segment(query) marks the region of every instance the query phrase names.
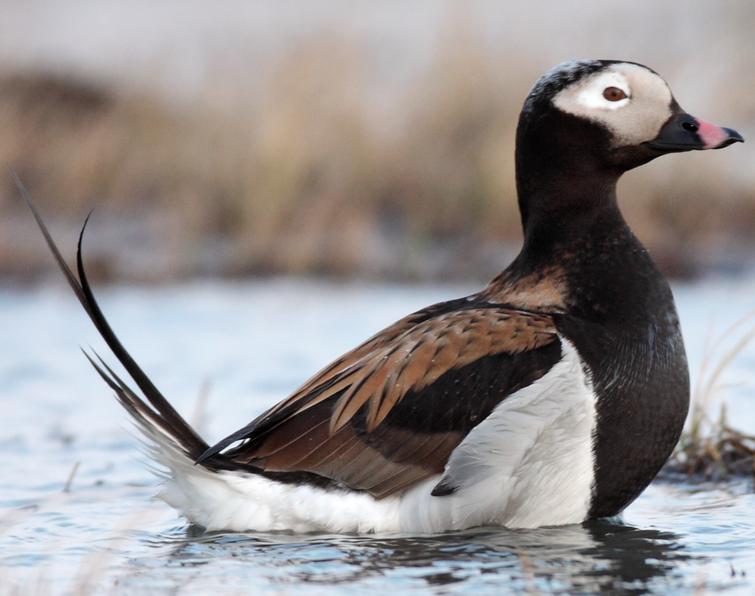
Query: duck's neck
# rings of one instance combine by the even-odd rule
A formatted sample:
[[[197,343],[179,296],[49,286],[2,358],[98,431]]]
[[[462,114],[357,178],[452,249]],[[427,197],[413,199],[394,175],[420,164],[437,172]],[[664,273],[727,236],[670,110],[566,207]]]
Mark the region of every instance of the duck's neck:
[[[531,112],[523,111],[517,128],[516,149],[516,177],[519,205],[525,237],[525,251],[535,253],[568,244],[583,235],[585,227],[591,227],[597,219],[615,225],[623,225],[623,220],[616,204],[616,185],[623,171],[606,157],[610,152],[608,134],[584,120],[567,116],[551,109],[535,117]]]
[[[597,168],[588,161],[581,161],[571,154],[556,160],[541,157],[536,162],[539,166],[535,171],[521,167],[522,159],[518,159],[517,170],[517,189],[524,236],[523,252],[532,260],[551,259],[555,253],[560,253],[574,245],[583,245],[588,238],[599,241],[605,236],[627,228],[617,204],[616,188],[620,173]]]
[[[662,305],[671,304],[668,286],[643,247],[628,227],[617,205],[616,194],[617,174],[584,171],[584,167],[577,166],[567,171],[550,171],[543,167],[534,175],[519,171],[518,183],[524,235],[522,252],[493,284],[505,296],[512,286],[520,290],[529,284],[544,284],[543,280],[551,280],[560,290],[562,311],[596,323],[631,327],[630,322],[644,320],[663,311]],[[535,296],[543,293],[533,291],[528,294]]]

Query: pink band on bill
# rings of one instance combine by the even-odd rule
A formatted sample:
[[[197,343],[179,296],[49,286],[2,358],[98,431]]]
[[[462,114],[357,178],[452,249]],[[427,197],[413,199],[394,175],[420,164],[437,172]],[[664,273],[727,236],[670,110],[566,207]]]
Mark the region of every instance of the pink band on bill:
[[[711,149],[715,148],[729,138],[729,135],[721,128],[715,125],[699,119],[696,119],[699,128],[697,132],[698,135],[704,144],[704,149]]]

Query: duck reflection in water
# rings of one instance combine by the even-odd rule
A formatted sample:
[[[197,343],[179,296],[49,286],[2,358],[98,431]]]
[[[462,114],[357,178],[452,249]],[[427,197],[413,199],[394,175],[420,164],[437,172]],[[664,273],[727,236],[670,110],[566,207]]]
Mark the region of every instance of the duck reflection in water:
[[[604,590],[643,593],[659,581],[666,586],[680,563],[690,558],[677,535],[672,532],[638,528],[615,520],[597,520],[578,525],[528,530],[512,530],[493,528],[426,536],[384,536],[312,535],[308,537],[283,534],[248,535],[244,534],[207,533],[195,526],[190,527],[185,538],[171,553],[172,562],[181,566],[202,566],[219,556],[232,554],[237,562],[259,572],[260,568],[273,568],[277,571],[268,578],[273,583],[282,576],[288,582],[347,587],[381,577],[395,580],[397,588],[406,586],[406,582],[435,586],[462,584],[464,591],[505,585],[511,591],[563,590],[571,593]]]

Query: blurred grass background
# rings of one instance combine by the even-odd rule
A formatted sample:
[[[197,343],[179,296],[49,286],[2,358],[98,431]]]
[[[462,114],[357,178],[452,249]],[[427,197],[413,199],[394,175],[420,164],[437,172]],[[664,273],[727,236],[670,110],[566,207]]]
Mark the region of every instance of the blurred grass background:
[[[159,282],[189,277],[276,274],[328,275],[421,280],[490,278],[517,252],[520,234],[513,176],[514,133],[521,102],[536,78],[554,63],[577,57],[618,58],[644,63],[663,74],[684,109],[711,121],[738,129],[749,142],[755,129],[755,4],[751,0],[596,2],[361,2],[227,2],[217,5],[193,0],[154,2],[2,0],[0,8],[0,165],[18,170],[62,245],[71,251],[79,223],[95,207],[86,256],[97,277]],[[755,243],[755,153],[751,142],[723,151],[667,156],[624,177],[619,197],[628,221],[668,274],[679,277],[752,268]],[[31,280],[51,271],[51,262],[7,175],[0,175],[0,284]]]

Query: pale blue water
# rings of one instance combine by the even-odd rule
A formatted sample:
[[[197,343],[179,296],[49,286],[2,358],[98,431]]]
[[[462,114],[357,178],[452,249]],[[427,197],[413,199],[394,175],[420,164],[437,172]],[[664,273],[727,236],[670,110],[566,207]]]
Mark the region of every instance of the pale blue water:
[[[192,593],[363,593],[540,592],[587,593],[605,589],[621,592],[752,594],[755,590],[755,500],[751,479],[713,486],[656,481],[626,512],[621,522],[531,531],[488,529],[432,537],[390,536],[383,537],[204,534],[194,532],[165,505],[150,498],[156,488],[123,413],[78,351],[78,345],[102,346],[72,295],[57,281],[40,289],[0,289],[0,593]],[[243,284],[214,283],[181,285],[155,289],[107,288],[97,291],[114,327],[157,384],[191,420],[199,417],[201,430],[211,441],[238,427],[291,390],[323,364],[398,317],[427,304],[460,295],[472,288],[351,285],[282,280]],[[696,375],[711,322],[718,330],[755,309],[755,278],[711,280],[675,288],[692,368]],[[733,385],[724,394],[733,424],[755,432],[755,347],[751,345],[734,360],[724,379]],[[203,413],[195,411],[201,384],[211,384]],[[81,463],[67,494],[62,490],[75,463]]]

